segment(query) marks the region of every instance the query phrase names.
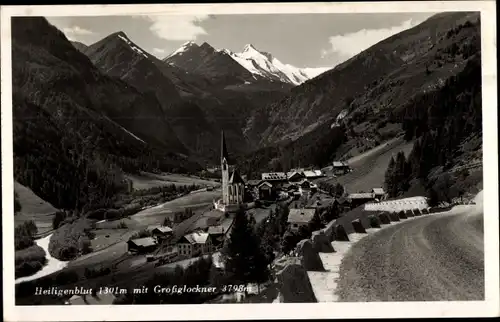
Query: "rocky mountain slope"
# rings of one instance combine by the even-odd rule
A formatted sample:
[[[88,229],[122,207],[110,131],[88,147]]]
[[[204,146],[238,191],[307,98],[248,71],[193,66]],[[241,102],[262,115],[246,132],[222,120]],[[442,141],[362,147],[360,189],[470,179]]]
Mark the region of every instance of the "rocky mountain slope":
[[[225,54],[220,53],[206,43],[200,46],[187,44],[184,51],[179,50],[172,60],[161,61],[141,48],[121,31],[108,36],[87,48],[84,52],[100,70],[106,74],[120,79],[138,89],[156,96],[168,121],[181,141],[188,149],[190,154],[202,162],[217,163],[219,137],[221,128],[225,130],[228,136],[228,144],[238,153],[246,152],[255,144],[243,135],[241,130],[252,110],[282,96],[292,85],[280,82],[272,82],[262,77],[257,82],[249,72]]]
[[[222,83],[226,85],[230,84],[242,84],[254,80],[251,73],[236,62],[224,52],[219,52],[205,41],[201,46],[193,42],[188,42],[182,46],[172,54],[162,60],[169,64],[183,69],[191,73],[205,76],[210,79],[215,83]]]
[[[264,80],[275,82],[281,82],[293,85],[298,85],[328,70],[328,68],[298,68],[288,64],[284,64],[269,53],[257,50],[253,45],[249,44],[245,45],[243,51],[239,53],[235,53],[227,49],[216,50],[206,42],[200,46],[191,41],[186,43],[166,57],[163,61],[191,72],[209,75],[213,78],[221,77],[221,75],[231,75],[234,77],[233,81],[238,80],[246,84],[250,84]]]
[[[13,123],[14,135],[15,178],[22,184],[30,187],[36,194],[59,208],[66,209],[78,208],[84,204],[106,203],[116,190],[121,188],[121,170],[132,171],[161,169],[165,171],[192,170],[200,168],[180,154],[187,152],[166,120],[158,100],[152,95],[140,91],[119,79],[103,75],[84,54],[75,49],[62,32],[40,17],[19,17],[12,19]]]
[[[289,83],[294,85],[298,85],[328,70],[330,68],[298,68],[288,64],[283,63],[269,53],[257,50],[252,44],[247,44],[241,53],[234,53],[226,49],[221,50],[227,54],[254,75],[258,77],[264,77],[274,81],[279,81]]]
[[[81,52],[84,52],[88,47],[88,46],[80,42],[76,41],[71,41],[71,44],[77,49]]]
[[[414,96],[421,92],[436,89],[448,78],[463,69],[466,60],[460,55],[446,55],[442,53],[446,48],[456,46],[465,46],[473,40],[474,32],[471,28],[462,30],[460,35],[446,36],[450,30],[466,21],[476,21],[480,16],[476,13],[459,12],[435,15],[417,26],[393,36],[378,43],[329,71],[292,89],[289,95],[280,100],[258,110],[249,120],[245,133],[251,137],[259,137],[262,146],[288,140],[294,140],[326,123],[333,123],[335,118],[341,113],[347,113],[346,119],[356,119],[355,125],[359,125],[368,118],[387,120],[384,116],[398,111]],[[359,126],[358,130],[363,131],[366,137],[375,141],[381,137],[372,137],[373,131],[366,131]]]
[[[387,140],[405,133],[413,133],[407,139],[421,136],[427,130],[409,120],[414,119],[426,124],[422,119],[430,105],[438,110],[451,103],[442,101],[446,95],[439,94],[455,76],[462,74],[470,61],[480,59],[480,30],[479,13],[458,12],[438,14],[417,26],[386,39],[324,74],[292,89],[289,95],[280,100],[256,110],[247,123],[245,134],[260,142],[262,149],[249,154],[245,162],[269,169],[282,168],[283,160],[289,159],[286,163],[293,167],[313,165],[318,166],[326,165],[335,159],[346,158],[358,154]],[[324,149],[310,149],[321,139],[334,139],[329,154],[325,156]],[[335,128],[343,129],[340,134],[335,134]],[[430,103],[431,97],[436,97],[436,102]],[[456,100],[463,96],[456,94]]]

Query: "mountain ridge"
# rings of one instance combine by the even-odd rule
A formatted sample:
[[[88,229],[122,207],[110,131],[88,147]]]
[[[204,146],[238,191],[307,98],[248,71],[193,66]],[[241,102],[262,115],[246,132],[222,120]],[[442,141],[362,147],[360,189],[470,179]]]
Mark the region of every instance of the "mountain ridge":
[[[275,82],[284,82],[293,85],[298,85],[328,70],[330,68],[298,68],[288,64],[284,64],[271,54],[267,52],[257,50],[252,44],[246,44],[241,53],[235,53],[227,49],[221,49],[215,50],[212,46],[205,42],[201,45],[197,45],[194,41],[189,41],[167,56],[162,60],[173,65],[192,71],[196,71],[200,64],[198,60],[206,55],[200,53],[199,50],[204,47],[213,49],[210,54],[216,55],[215,51],[222,56],[228,56],[247,71],[251,73],[251,77],[249,79],[248,74],[244,74],[244,82],[251,82],[263,78]]]
[[[426,79],[434,79],[435,73],[426,78],[425,67],[422,71],[422,64],[433,61],[433,57],[426,57],[436,51],[435,47],[442,39],[448,31],[462,22],[477,18],[477,13],[459,12],[432,17],[418,25],[386,39],[376,44],[332,69],[302,84],[291,89],[290,93],[278,102],[274,102],[258,111],[250,119],[245,131],[248,136],[260,136],[260,145],[263,146],[289,140],[294,140],[317,127],[322,123],[331,122],[344,110],[352,110],[356,108],[350,105],[355,99],[367,93],[370,89],[381,85],[386,77],[392,77],[393,73],[405,73],[410,76],[415,73],[411,71],[410,65],[421,74],[413,79],[419,83],[407,86],[425,86]],[[389,91],[385,96],[404,92],[407,81],[411,81],[411,77],[401,75],[396,88],[404,91]],[[398,97],[401,102],[408,98],[407,93]],[[375,91],[375,95],[384,91],[380,87],[379,92]],[[386,89],[392,86],[387,84]]]

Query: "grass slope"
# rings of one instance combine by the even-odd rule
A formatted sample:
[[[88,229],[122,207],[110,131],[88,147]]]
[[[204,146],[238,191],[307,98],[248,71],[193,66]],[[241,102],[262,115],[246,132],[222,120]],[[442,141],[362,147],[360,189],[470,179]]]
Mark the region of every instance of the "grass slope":
[[[360,191],[368,192],[375,187],[383,187],[384,183],[384,177],[387,166],[391,157],[396,155],[399,151],[403,151],[407,155],[411,150],[413,146],[413,142],[406,142],[401,138],[384,143],[373,149],[351,159],[350,165],[354,171],[348,174],[334,178],[323,179],[324,181],[332,183],[339,183],[344,186],[349,193],[354,193]]]
[[[58,210],[58,209],[48,202],[44,200],[37,195],[29,188],[15,181],[15,191],[17,192],[21,206],[21,211],[14,216],[16,226],[30,220],[34,221],[38,229],[38,234],[42,234],[51,230],[52,230],[52,219],[54,215]]]

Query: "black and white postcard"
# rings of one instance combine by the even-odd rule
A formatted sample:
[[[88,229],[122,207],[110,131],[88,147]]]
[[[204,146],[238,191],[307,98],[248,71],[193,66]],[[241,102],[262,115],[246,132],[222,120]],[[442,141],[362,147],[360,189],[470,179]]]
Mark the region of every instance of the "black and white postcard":
[[[105,5],[95,6],[5,6],[1,7],[2,204],[4,307],[6,321],[180,320],[306,318],[435,317],[495,316],[499,314],[499,289],[496,22],[495,1],[430,1],[422,2]]]

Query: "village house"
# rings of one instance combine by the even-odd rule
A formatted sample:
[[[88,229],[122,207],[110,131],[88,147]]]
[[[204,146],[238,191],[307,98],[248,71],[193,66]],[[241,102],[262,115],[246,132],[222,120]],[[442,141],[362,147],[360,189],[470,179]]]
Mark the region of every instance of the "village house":
[[[303,173],[305,177],[306,178],[310,180],[322,177],[323,175],[321,171],[322,170],[306,170],[308,171],[304,171]]]
[[[371,192],[374,196],[374,197],[380,201],[380,200],[384,199],[384,198],[386,194],[383,188],[373,188]]]
[[[225,236],[228,231],[228,227],[222,226],[223,225],[220,225],[216,226],[212,226],[208,227],[207,232],[210,237],[214,251],[219,250],[223,246],[225,238]]]
[[[341,196],[341,197],[335,199],[333,202],[334,205],[338,206],[339,210],[342,212],[349,211],[351,208],[351,204],[350,200],[345,197]]]
[[[143,237],[145,238],[133,239],[132,239],[127,242],[128,250],[129,252],[134,253],[144,254],[153,251],[157,248],[158,244],[156,239],[152,237]]]
[[[272,184],[266,181],[263,181],[258,187],[258,191],[259,199],[264,200],[272,200],[276,198],[276,195],[275,190]]]
[[[296,183],[300,182],[306,178],[303,172],[293,171],[295,172],[290,172],[288,175],[288,182],[292,183]]]
[[[155,237],[158,243],[162,243],[160,242],[167,240],[173,236],[173,229],[167,226],[160,226],[153,229],[152,232],[153,237]]]
[[[284,172],[276,172],[272,173],[262,173],[261,175],[261,179],[270,183],[274,185],[272,186],[278,187],[282,185],[283,184],[288,182],[288,177],[286,173]]]
[[[355,208],[368,202],[374,201],[375,197],[373,193],[352,193],[347,196],[346,199],[350,202],[351,208]]]
[[[214,251],[212,242],[209,233],[199,231],[183,236],[177,243],[179,255],[186,258],[197,257],[202,255],[209,254]]]
[[[333,164],[332,170],[334,175],[342,175],[347,173],[351,171],[350,166],[346,163],[348,162],[340,161],[334,161]]]
[[[289,210],[288,220],[288,224],[289,224],[292,231],[297,232],[299,231],[300,227],[308,225],[311,221],[316,211],[316,209],[304,208],[297,209],[293,208]]]
[[[307,180],[303,180],[300,184],[299,182],[299,192],[303,194],[310,193],[312,194],[313,193],[317,192],[317,185],[316,185],[312,183]]]

